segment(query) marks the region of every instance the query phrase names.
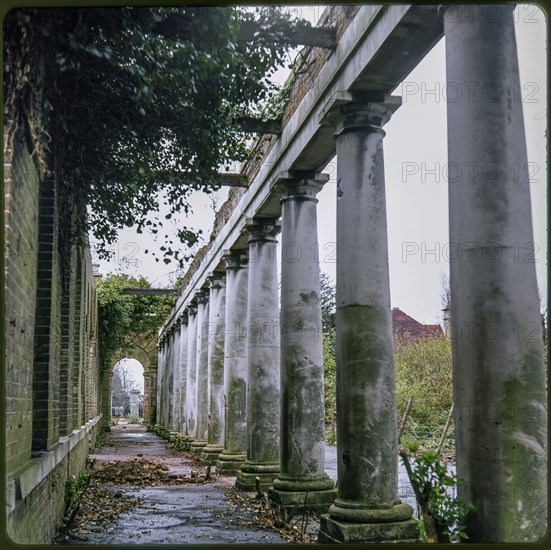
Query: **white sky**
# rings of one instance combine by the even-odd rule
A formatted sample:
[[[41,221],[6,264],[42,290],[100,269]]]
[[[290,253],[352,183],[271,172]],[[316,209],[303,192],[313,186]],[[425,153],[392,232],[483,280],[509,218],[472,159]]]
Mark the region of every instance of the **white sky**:
[[[138,387],[142,394],[144,393],[144,370],[142,364],[138,361],[132,358],[122,358],[113,368],[122,363],[127,367],[128,379],[133,380],[137,383]]]
[[[393,93],[403,97],[403,103],[385,127],[386,137],[384,141],[391,295],[392,306],[400,308],[419,321],[429,323],[441,321],[441,277],[449,272],[446,245],[448,241],[448,197],[446,175],[447,153],[445,83],[445,46],[443,38]],[[547,303],[546,183],[547,179],[546,150],[546,32],[544,15],[536,6],[525,4],[516,6],[515,14],[521,83],[529,162],[532,168],[531,192],[538,281],[543,303]],[[147,277],[155,287],[171,286],[175,268],[153,260],[144,250],[159,247],[149,235],[139,235],[132,228],[121,232],[115,251],[115,257],[111,262],[99,261],[101,273],[122,272]],[[335,279],[335,176],[336,162],[334,158],[325,171],[333,176],[319,195],[318,216],[319,220],[320,268]],[[196,192],[192,199],[193,212],[186,218],[173,218],[168,224],[180,223],[203,229],[204,238],[208,239],[214,218],[210,198]],[[316,20],[323,10],[318,6],[294,6],[293,11],[305,18]],[[218,206],[222,205],[228,189],[221,189]],[[404,250],[417,250],[412,254],[404,256]],[[439,177],[432,173],[435,169],[439,171]]]

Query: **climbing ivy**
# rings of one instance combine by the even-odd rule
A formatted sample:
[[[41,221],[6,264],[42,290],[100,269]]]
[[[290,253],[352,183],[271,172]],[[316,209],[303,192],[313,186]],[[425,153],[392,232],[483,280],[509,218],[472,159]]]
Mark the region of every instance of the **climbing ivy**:
[[[217,188],[219,167],[247,159],[247,136],[238,131],[233,119],[263,110],[278,89],[269,80],[288,48],[281,40],[291,21],[279,7],[267,6],[253,10],[230,7],[187,7],[175,8],[134,8],[17,9],[8,13],[4,21],[4,83],[5,113],[13,136],[16,129],[23,127],[44,177],[54,177],[65,208],[78,212],[74,236],[84,236],[90,228],[99,243],[99,257],[107,257],[121,227],[136,225],[138,232],[148,231],[162,237],[162,220],[158,213],[161,205],[166,206],[168,220],[177,212],[189,212],[189,195],[198,188],[207,192]],[[163,261],[177,260],[181,267],[189,255],[184,251],[198,240],[198,232],[184,225],[177,230],[177,242],[171,242],[168,232],[164,234]],[[239,41],[236,36],[242,21],[255,21],[260,24],[254,42]]]
[[[125,295],[121,292],[126,288],[150,288],[150,283],[144,277],[136,278],[126,275],[116,274],[104,276],[97,281],[97,287],[99,330],[99,335],[102,369],[108,368],[113,355],[119,350],[127,350],[132,346],[135,338],[144,339],[151,339],[156,337],[157,331],[167,318],[175,303],[175,297],[170,295],[158,296]]]

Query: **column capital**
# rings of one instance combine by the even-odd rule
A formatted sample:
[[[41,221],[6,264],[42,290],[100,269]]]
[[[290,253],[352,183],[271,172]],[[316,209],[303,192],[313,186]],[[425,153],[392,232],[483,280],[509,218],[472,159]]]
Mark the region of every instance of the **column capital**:
[[[226,270],[233,269],[240,269],[248,267],[248,251],[245,249],[237,249],[235,250],[231,249],[229,250],[224,250],[222,258],[226,265]]]
[[[207,303],[209,298],[209,294],[208,289],[200,289],[196,291],[195,296],[194,296],[198,303],[199,304],[203,304]]]
[[[281,202],[297,199],[304,200],[311,200],[317,202],[316,196],[331,177],[327,174],[310,171],[285,171],[278,174],[276,183],[274,187],[276,191],[282,195]]]
[[[382,128],[402,103],[401,97],[382,93],[361,93],[340,92],[333,95],[326,103],[320,114],[319,120],[321,124],[326,124],[336,127],[335,137],[349,131],[371,131],[385,134]]]
[[[249,243],[256,241],[263,241],[276,242],[275,236],[281,232],[281,224],[277,218],[247,218],[245,224],[244,230],[248,235],[248,239]]]
[[[178,321],[180,324],[181,325],[187,325],[188,321],[188,314],[186,310],[184,310],[182,314],[178,316]]]
[[[217,289],[225,286],[225,271],[215,271],[210,273],[207,277],[207,281],[209,282],[209,288]]]
[[[188,320],[189,320],[189,316],[193,316],[196,315],[197,311],[197,304],[194,298],[194,300],[187,305],[186,308],[188,316]]]

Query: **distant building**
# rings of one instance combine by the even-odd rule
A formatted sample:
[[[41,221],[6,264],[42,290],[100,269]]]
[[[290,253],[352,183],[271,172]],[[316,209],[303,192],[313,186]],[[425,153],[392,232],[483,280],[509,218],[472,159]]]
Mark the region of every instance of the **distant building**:
[[[442,336],[444,333],[441,326],[438,324],[422,324],[411,317],[398,308],[392,308],[393,333],[395,338],[399,338],[406,341],[411,341],[413,342],[423,338],[436,337]]]

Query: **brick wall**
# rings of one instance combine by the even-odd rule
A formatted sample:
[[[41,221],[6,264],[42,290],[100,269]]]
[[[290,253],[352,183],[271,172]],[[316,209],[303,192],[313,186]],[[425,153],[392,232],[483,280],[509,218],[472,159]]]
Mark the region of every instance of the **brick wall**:
[[[65,507],[65,485],[70,476],[76,476],[84,469],[91,444],[96,439],[98,432],[98,423],[89,428],[86,433],[75,446],[25,498],[17,499],[14,509],[8,514],[7,523],[7,532],[14,542],[21,544],[50,544],[58,529]]]
[[[33,163],[28,155],[22,154],[26,148],[22,135],[18,133],[14,138],[12,146],[5,150],[4,164],[5,190],[5,354],[6,466],[8,473],[31,458],[32,426],[32,400],[34,325],[37,285],[36,257],[38,246],[38,176]]]
[[[41,179],[21,133],[17,131],[12,139],[8,132],[10,127],[7,123],[4,138],[5,240],[5,413],[7,526],[9,536],[17,543],[49,543],[64,512],[65,483],[69,475],[78,474],[85,466],[90,443],[95,437],[100,417],[99,360],[96,340],[97,325],[95,285],[88,246],[60,247],[59,199],[55,179]]]

